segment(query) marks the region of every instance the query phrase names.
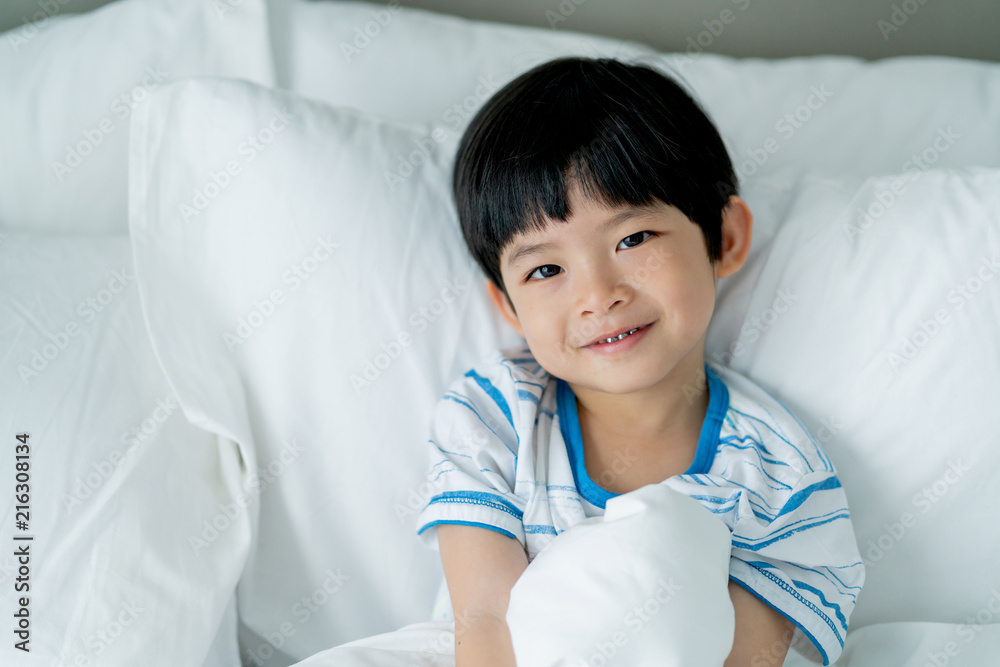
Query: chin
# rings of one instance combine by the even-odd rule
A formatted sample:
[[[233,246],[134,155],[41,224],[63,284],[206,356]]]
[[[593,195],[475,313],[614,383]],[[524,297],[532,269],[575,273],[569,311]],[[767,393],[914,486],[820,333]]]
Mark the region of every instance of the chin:
[[[624,395],[646,389],[654,385],[656,381],[656,377],[646,377],[646,372],[639,376],[625,367],[617,371],[598,372],[592,375],[581,376],[576,379],[570,379],[562,376],[566,381],[592,390],[610,394]]]

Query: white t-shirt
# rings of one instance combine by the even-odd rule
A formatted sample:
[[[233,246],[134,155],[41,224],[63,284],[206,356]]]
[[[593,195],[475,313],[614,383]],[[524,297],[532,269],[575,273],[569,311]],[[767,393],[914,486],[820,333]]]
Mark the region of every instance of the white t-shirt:
[[[815,439],[788,409],[752,381],[731,369],[705,363],[709,404],[691,468],[661,482],[699,501],[725,523],[732,533],[731,578],[792,621],[827,665],[840,655],[850,616],[865,577],[843,490],[831,463]],[[526,346],[497,351],[453,383],[435,408],[430,431],[430,467],[427,478],[435,487],[418,520],[418,534],[425,543],[437,549],[435,526],[445,523],[482,526],[519,540],[531,561],[556,535],[588,517],[603,515],[606,500],[615,497],[586,472],[575,396],[567,383],[543,370]],[[625,453],[605,475],[633,463]]]

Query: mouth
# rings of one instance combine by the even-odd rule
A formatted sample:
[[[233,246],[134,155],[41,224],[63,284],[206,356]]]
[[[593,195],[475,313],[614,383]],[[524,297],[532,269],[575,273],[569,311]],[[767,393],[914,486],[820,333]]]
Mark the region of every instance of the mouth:
[[[610,333],[602,334],[583,347],[599,347],[612,344],[624,339],[648,328],[653,323],[648,323],[639,326],[625,327]]]

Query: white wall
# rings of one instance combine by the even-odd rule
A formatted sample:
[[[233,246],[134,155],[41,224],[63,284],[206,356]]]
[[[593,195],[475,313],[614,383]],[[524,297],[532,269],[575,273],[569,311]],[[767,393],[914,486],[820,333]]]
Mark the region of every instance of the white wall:
[[[709,44],[706,50],[742,57],[776,57],[819,54],[847,54],[872,59],[901,55],[932,54],[1000,61],[1000,0],[475,0],[398,0],[403,5],[475,18],[546,27],[595,33],[641,41],[664,51],[685,50],[693,39]],[[0,0],[0,32],[44,16],[46,9],[62,13],[83,12],[106,3],[102,0]],[[385,6],[388,0],[380,0],[371,4]],[[707,31],[714,27],[717,35]]]
[[[706,29],[706,21],[718,30],[720,15],[726,9],[733,13],[719,35],[711,35],[709,50],[739,57],[775,57],[822,54],[844,54],[873,59],[902,55],[932,54],[1000,61],[1000,0],[575,0],[511,0],[493,1],[447,0],[400,0],[404,6],[415,6],[471,18],[482,18],[549,28],[550,18],[561,19],[554,28],[602,34],[641,41],[663,51],[682,51]],[[883,19],[890,27],[895,5],[899,30],[880,30],[878,22]]]

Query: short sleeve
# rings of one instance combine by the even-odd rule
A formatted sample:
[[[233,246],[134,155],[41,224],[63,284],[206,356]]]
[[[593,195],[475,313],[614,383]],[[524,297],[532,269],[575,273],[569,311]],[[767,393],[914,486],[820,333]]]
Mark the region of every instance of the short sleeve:
[[[475,525],[496,531],[525,543],[522,515],[527,502],[513,493],[519,442],[515,419],[518,406],[516,385],[511,366],[498,360],[479,364],[453,383],[436,405],[430,426],[428,483],[430,487],[428,500],[418,519],[418,535],[427,546],[437,547],[436,526],[443,524]]]
[[[731,578],[794,623],[797,629],[795,647],[809,657],[829,665],[841,655],[849,620],[865,576],[844,492],[834,470],[826,469],[809,472],[780,492],[766,496],[745,493],[739,504],[732,536]],[[804,649],[801,635],[809,640]]]

